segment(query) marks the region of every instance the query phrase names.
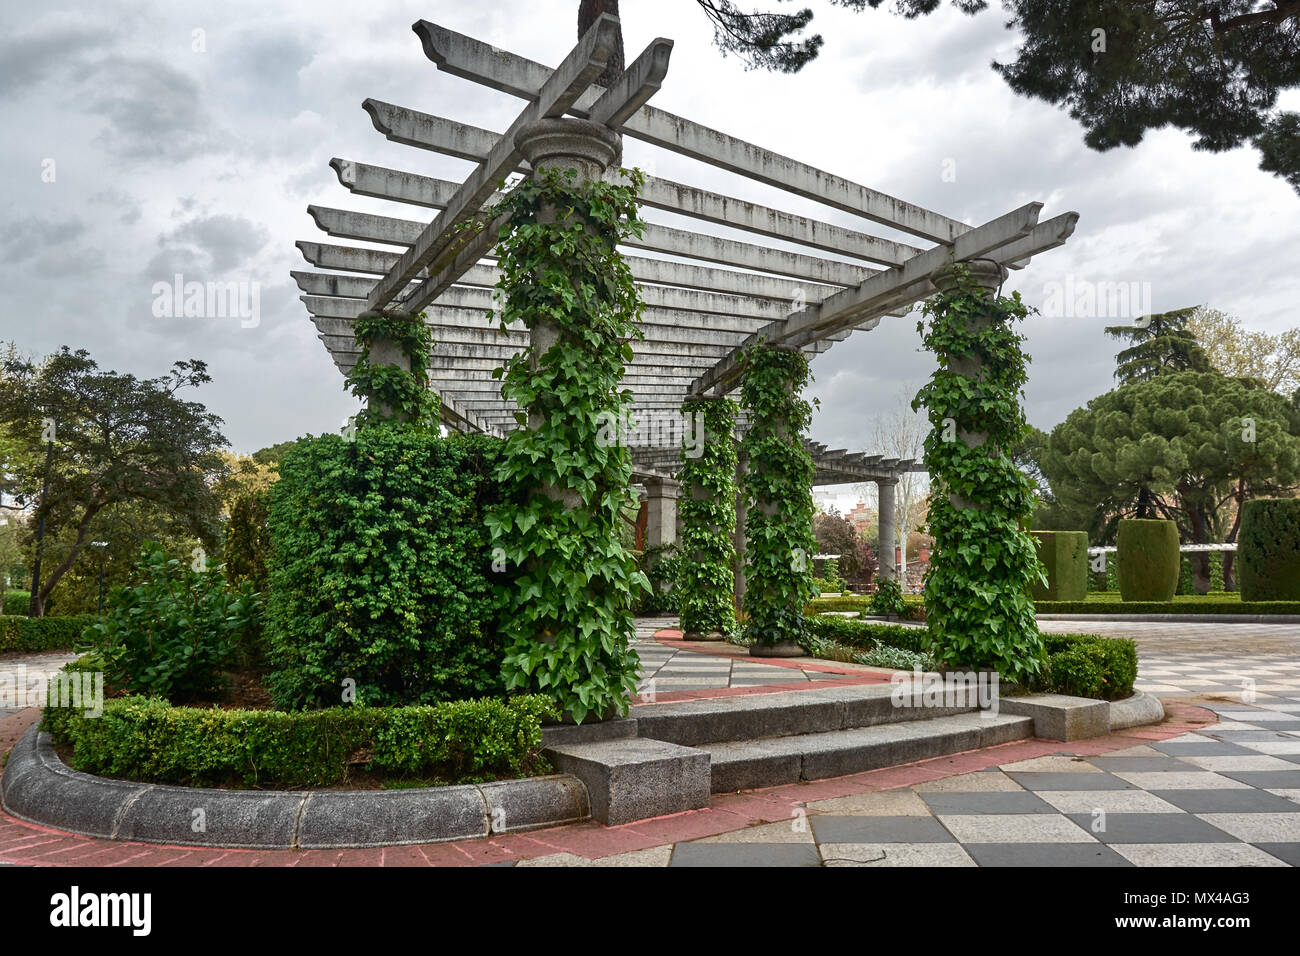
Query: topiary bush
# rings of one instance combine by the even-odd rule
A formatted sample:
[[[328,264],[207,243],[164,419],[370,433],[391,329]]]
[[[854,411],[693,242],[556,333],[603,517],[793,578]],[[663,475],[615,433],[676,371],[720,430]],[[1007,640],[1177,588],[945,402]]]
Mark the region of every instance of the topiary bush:
[[[877,589],[870,602],[870,612],[879,615],[902,615],[905,609],[904,595],[901,583],[896,579],[883,577],[878,581]]]
[[[418,425],[387,424],[361,427],[352,440],[332,434],[296,442],[280,463],[280,479],[272,488],[268,523],[272,540],[265,628],[268,657],[275,667],[267,680],[277,706],[286,709],[329,707],[349,700],[370,706],[421,704],[501,693],[503,647],[497,626],[499,611],[492,580],[506,580],[503,560],[495,573],[484,511],[500,499],[493,473],[501,442],[482,435],[442,437]]]
[[[1161,519],[1121,519],[1118,523],[1116,560],[1118,584],[1122,601],[1170,601],[1174,596],[1178,586],[1180,557],[1178,533],[1174,522]]]
[[[1043,635],[1046,660],[1042,679],[1034,684],[1036,690],[1097,699],[1112,700],[1127,696],[1132,692],[1138,669],[1137,649],[1134,641],[1124,638],[1111,638],[1082,634]]]
[[[1046,569],[1047,581],[1046,585],[1036,580],[1031,584],[1031,591],[1035,601],[1078,601],[1086,599],[1089,570],[1088,537],[1086,532],[1060,531],[1030,531],[1031,536],[1036,540],[1038,558]]]
[[[228,589],[221,565],[204,571],[171,556],[159,546],[149,544],[134,568],[141,583],[117,589],[105,614],[86,630],[86,639],[93,644],[104,673],[105,685],[113,692],[123,691],[161,697],[177,702],[209,698],[222,688],[221,672],[238,652],[240,643],[255,629],[262,601],[247,582],[238,590]]]
[[[1300,499],[1257,499],[1243,503],[1238,543],[1238,582],[1243,601],[1300,600]]]

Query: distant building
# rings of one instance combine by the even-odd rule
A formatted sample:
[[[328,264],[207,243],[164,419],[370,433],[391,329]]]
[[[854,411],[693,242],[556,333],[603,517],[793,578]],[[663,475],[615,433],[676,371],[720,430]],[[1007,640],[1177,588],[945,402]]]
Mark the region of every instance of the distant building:
[[[868,531],[875,513],[868,508],[864,502],[860,501],[849,511],[846,516],[853,526],[856,533],[861,536]]]

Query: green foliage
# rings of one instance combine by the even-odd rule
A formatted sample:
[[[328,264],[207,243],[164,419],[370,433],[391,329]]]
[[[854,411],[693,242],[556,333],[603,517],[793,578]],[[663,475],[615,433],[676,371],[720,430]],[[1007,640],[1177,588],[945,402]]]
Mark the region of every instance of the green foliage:
[[[879,645],[893,647],[912,652],[922,652],[926,649],[929,639],[926,628],[921,628],[854,620],[835,615],[813,615],[806,619],[805,631],[814,637],[844,645],[859,648],[870,648]]]
[[[102,717],[88,718],[75,708],[46,708],[43,724],[56,740],[73,748],[72,767],[85,772],[142,781],[189,786],[236,786],[281,789],[331,786],[345,782],[354,769],[398,777],[417,776],[452,785],[547,772],[540,754],[542,721],[556,716],[552,702],[540,697],[470,700],[400,708],[334,708],[305,712],[202,709],[170,706],[166,701],[135,696],[106,701]]]
[[[83,642],[86,629],[101,619],[95,615],[84,615],[65,617],[30,618],[18,615],[0,617],[0,654],[15,652],[35,652],[61,650],[71,650]]]
[[[267,562],[270,554],[271,538],[267,522],[269,511],[269,492],[239,496],[231,510],[223,551],[227,577],[233,583],[249,582],[255,591],[266,592],[268,585]]]
[[[1023,337],[1012,325],[1030,312],[1015,292],[1010,298],[991,295],[971,278],[968,267],[956,265],[952,288],[926,303],[923,311],[930,324],[918,323],[924,346],[938,357],[939,368],[914,399],[913,408],[925,406],[932,430],[925,443],[925,463],[933,479],[928,531],[936,539],[924,593],[934,655],[945,665],[975,669],[994,668],[1005,677],[1022,683],[1038,671],[1041,647],[1030,589],[1043,573],[1025,526],[1033,508],[1033,484],[1008,453],[1026,437],[1027,427],[1021,403],[1028,361],[1020,349]],[[944,440],[952,421],[957,433],[987,434],[984,444],[972,448],[961,440]],[[982,378],[976,380],[953,366],[973,359],[982,362]],[[954,499],[968,506],[957,508]]]
[[[711,632],[730,633],[736,629],[734,594],[735,589],[734,548],[737,455],[733,437],[737,405],[729,398],[694,399],[682,405],[683,416],[701,416],[704,428],[699,436],[701,453],[695,458],[685,454],[677,478],[683,491],[678,503],[681,526],[678,586],[682,631],[703,634]]]
[[[1118,615],[1141,614],[1225,614],[1229,615],[1300,614],[1300,601],[1242,601],[1235,592],[1177,597],[1167,602],[1122,602],[1118,594],[1113,592],[1094,592],[1087,601],[1069,602],[1041,602],[1036,606],[1039,614],[1114,614]]]
[[[23,616],[27,614],[30,602],[30,593],[26,591],[6,591],[3,595],[3,616]]]
[[[824,570],[824,577],[819,579],[825,586],[824,591],[834,593],[843,592],[846,588],[846,582],[840,574],[839,561],[835,559],[829,559],[826,563]]]
[[[1177,595],[1191,595],[1197,593],[1195,582],[1195,567],[1200,557],[1197,552],[1183,552],[1181,556],[1179,581]],[[1221,592],[1225,590],[1225,582],[1223,574],[1223,552],[1205,552],[1204,554],[1209,570],[1209,592]]]
[[[355,681],[355,702],[367,706],[418,704],[499,693],[502,652],[490,566],[493,559],[484,521],[485,509],[499,499],[492,473],[499,454],[499,441],[485,436],[439,436],[411,424],[360,428],[351,442],[336,434],[300,440],[280,464],[281,478],[272,488],[269,520],[272,544],[265,632],[273,671],[268,679],[277,706],[288,709],[330,707],[342,701],[346,679]]]
[[[1211,372],[1209,359],[1188,327],[1196,308],[1190,307],[1159,314],[1144,316],[1134,326],[1111,326],[1104,330],[1109,337],[1129,341],[1131,345],[1116,355],[1117,367],[1113,375],[1123,384],[1148,381],[1159,375],[1174,372]]]
[[[1066,531],[1051,532],[1043,531],[1032,531],[1039,559],[1046,571],[1046,583],[1033,582],[1032,593],[1036,602],[1047,601],[1082,601],[1086,598],[1089,571],[1088,538],[1086,532]]]
[[[433,343],[431,328],[424,323],[425,314],[370,314],[357,319],[353,327],[354,337],[361,350],[356,363],[346,376],[345,387],[368,405],[356,418],[359,427],[389,420],[425,427],[436,426],[441,410],[440,397],[428,387],[428,362]],[[376,342],[390,343],[406,358],[409,369],[385,362],[372,362],[372,350]]]
[[[166,519],[213,548],[217,539],[219,506],[208,480],[221,469],[217,452],[227,444],[219,429],[221,419],[196,402],[185,401],[178,393],[211,381],[203,361],[177,361],[168,375],[142,380],[128,374],[100,370],[87,351],[62,348],[39,364],[12,359],[0,370],[0,427],[6,435],[0,449],[0,492],[12,495],[20,505],[36,505],[27,525],[33,531],[44,516],[46,523],[40,582],[33,599],[35,616],[41,616],[52,593],[97,539],[114,540],[106,531],[124,514],[137,518],[141,510]],[[48,492],[41,492],[48,469]]]
[[[1032,685],[1035,690],[1096,699],[1113,700],[1127,696],[1132,692],[1138,669],[1137,649],[1133,641],[1126,638],[1110,638],[1084,634],[1044,634],[1046,662],[1042,678]]]
[[[1239,539],[1240,588],[1243,601],[1270,601],[1277,600],[1300,601],[1300,499],[1262,499],[1244,502]]]
[[[882,578],[878,581],[876,591],[872,597],[870,604],[870,610],[873,614],[896,615],[902,615],[905,608],[903,591],[901,583],[895,578]]]
[[[624,511],[633,505],[630,453],[620,443],[600,440],[611,424],[627,421],[632,392],[619,387],[644,307],[630,269],[617,251],[618,243],[643,232],[636,199],[644,177],[638,172],[625,172],[626,183],[576,181],[576,170],[546,169],[523,181],[489,216],[508,215],[497,249],[501,271],[501,328],[518,321],[531,331],[542,324],[557,337],[541,355],[527,349],[506,363],[502,396],[517,403],[519,428],[510,433],[495,472],[507,499],[487,517],[492,539],[518,574],[502,624],[508,641],[503,669],[507,688],[535,690],[553,697],[574,720],[625,713],[635,689],[639,661],[630,646],[634,633],[632,606],[650,586],[619,537]]]
[[[650,548],[636,554],[636,566],[646,577],[650,585],[650,592],[643,597],[635,607],[636,613],[642,615],[678,614],[680,607],[680,579],[684,560],[673,545]]]
[[[1086,408],[1075,410],[1054,429],[1041,465],[1059,501],[1092,515],[1093,540],[1098,544],[1113,540],[1114,523],[1119,517],[1166,518],[1178,522],[1180,539],[1196,545],[1225,539],[1229,522],[1225,505],[1239,494],[1248,500],[1300,482],[1300,431],[1290,404],[1281,396],[1244,379],[1227,378],[1217,373],[1178,372],[1158,375],[1150,381],[1124,385],[1089,402]]]
[[[105,615],[90,627],[86,635],[104,669],[106,686],[112,690],[162,697],[176,702],[208,698],[221,688],[221,671],[230,661],[260,613],[261,599],[246,582],[239,591],[228,590],[221,567],[198,571],[154,546],[145,548],[135,569],[141,583],[117,590]]]
[[[1119,522],[1117,540],[1116,564],[1119,588],[1123,601],[1169,602],[1177,591],[1180,558],[1178,533],[1173,521],[1138,519],[1126,519]]]
[[[812,407],[800,394],[811,379],[807,358],[797,350],[764,346],[761,342],[740,353],[743,372],[740,404],[749,414],[751,424],[742,441],[742,450],[747,458],[744,493],[747,501],[745,563],[746,587],[744,599],[747,637],[758,644],[799,643],[804,635],[803,608],[813,595],[811,560],[817,546],[812,531],[814,508],[811,493],[814,465],[802,442],[811,421]]]

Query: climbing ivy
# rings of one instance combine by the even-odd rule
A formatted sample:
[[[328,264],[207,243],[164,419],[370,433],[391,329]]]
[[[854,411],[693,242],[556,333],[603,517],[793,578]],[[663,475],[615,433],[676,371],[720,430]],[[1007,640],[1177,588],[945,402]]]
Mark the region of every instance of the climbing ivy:
[[[433,343],[431,329],[425,323],[425,314],[375,313],[356,319],[353,328],[354,337],[361,350],[357,362],[345,377],[345,386],[357,397],[366,400],[367,406],[357,417],[359,427],[388,419],[431,427],[437,423],[441,409],[440,397],[428,387],[428,362]],[[371,349],[378,339],[391,340],[409,361],[409,370],[389,364],[371,362]]]
[[[745,636],[757,644],[800,643],[805,635],[803,608],[814,595],[811,558],[817,550],[812,528],[814,509],[811,492],[815,466],[802,441],[811,420],[813,405],[800,396],[811,377],[806,357],[797,350],[766,346],[760,342],[742,351],[740,358],[743,368],[741,403],[752,422],[741,443],[748,462],[743,484],[747,504],[745,559],[746,589],[743,606],[747,617]]]
[[[691,432],[701,452],[696,458],[687,456],[688,442],[683,441],[683,464],[677,476],[683,492],[677,507],[681,518],[680,553],[677,582],[681,627],[685,632],[704,634],[715,631],[727,636],[736,630],[734,598],[734,546],[737,455],[733,439],[736,403],[726,398],[688,400],[681,409],[690,422],[703,422],[702,433]]]
[[[617,251],[617,243],[644,231],[636,200],[644,178],[638,171],[624,172],[624,182],[576,182],[576,171],[547,169],[513,189],[489,216],[509,215],[499,234],[501,328],[518,321],[531,330],[543,319],[557,331],[558,339],[540,355],[526,350],[505,363],[501,396],[518,404],[518,428],[508,436],[496,473],[507,499],[488,519],[493,542],[519,574],[506,602],[504,624],[507,646],[503,671],[508,689],[532,689],[553,697],[574,721],[625,713],[635,691],[639,660],[629,646],[634,635],[633,602],[650,588],[618,534],[624,509],[634,505],[631,459],[625,446],[601,440],[610,421],[625,421],[633,399],[619,386],[644,307],[630,270]]]
[[[1046,577],[1026,528],[1033,504],[1032,483],[1007,454],[1028,432],[1021,402],[1028,360],[1020,348],[1024,337],[1012,325],[1030,313],[1017,292],[1008,297],[992,295],[972,278],[967,265],[955,266],[952,287],[926,303],[918,328],[926,348],[937,355],[939,367],[913,401],[913,409],[925,406],[932,430],[925,442],[925,461],[933,483],[927,521],[935,542],[924,591],[932,653],[943,665],[996,669],[1003,677],[1023,682],[1038,673],[1043,650],[1030,591],[1030,583]],[[983,362],[981,375],[975,379],[953,368],[953,362],[971,359]],[[968,447],[959,433],[987,433],[987,440],[978,447]]]

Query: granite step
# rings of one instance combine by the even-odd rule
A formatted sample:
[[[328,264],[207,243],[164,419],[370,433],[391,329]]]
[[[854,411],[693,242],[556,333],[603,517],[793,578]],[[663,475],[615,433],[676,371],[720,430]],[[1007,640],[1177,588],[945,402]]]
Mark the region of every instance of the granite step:
[[[1034,721],[1032,717],[975,712],[946,716],[759,739],[734,740],[699,744],[697,749],[710,755],[711,792],[720,793],[797,783],[874,770],[1034,737]]]

